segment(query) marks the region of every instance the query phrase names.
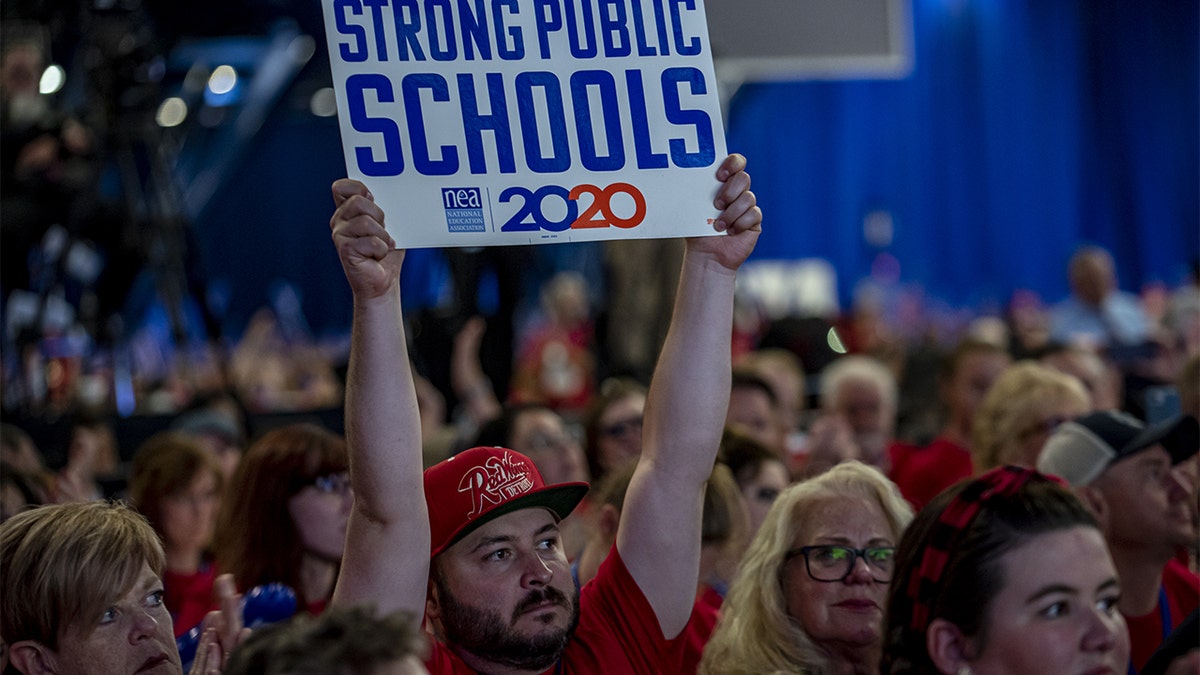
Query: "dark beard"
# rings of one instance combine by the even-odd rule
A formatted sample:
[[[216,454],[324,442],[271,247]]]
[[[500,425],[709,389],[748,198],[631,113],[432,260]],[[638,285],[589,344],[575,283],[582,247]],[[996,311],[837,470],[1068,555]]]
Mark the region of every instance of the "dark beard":
[[[507,626],[498,611],[478,608],[458,601],[448,589],[440,575],[435,575],[441,609],[441,621],[445,642],[456,650],[463,650],[493,663],[523,670],[545,670],[555,663],[567,646],[579,620],[578,593],[570,598],[557,589],[552,587],[532,591],[518,603]],[[547,600],[555,602],[569,609],[570,619],[568,627],[560,632],[529,638],[516,634],[511,627],[525,610]]]

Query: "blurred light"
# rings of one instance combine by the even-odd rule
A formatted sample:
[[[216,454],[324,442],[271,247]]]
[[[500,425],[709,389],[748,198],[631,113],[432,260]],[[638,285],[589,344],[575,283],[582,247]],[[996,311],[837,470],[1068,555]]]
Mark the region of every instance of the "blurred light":
[[[315,41],[311,36],[302,34],[295,37],[288,46],[288,53],[296,64],[305,64],[313,55],[316,49],[316,45]]]
[[[837,332],[836,328],[831,327],[828,332],[827,337],[827,342],[830,348],[835,352],[839,354],[846,354],[847,350]]]
[[[314,92],[310,100],[310,109],[313,115],[320,117],[331,117],[336,116],[337,112],[335,93],[333,89],[329,87],[325,87]]]
[[[211,92],[218,95],[226,94],[232,91],[237,84],[238,77],[236,71],[232,66],[226,65],[222,65],[215,68],[208,80],[208,87]]]
[[[65,72],[62,67],[56,64],[50,64],[44,71],[41,77],[39,85],[39,92],[44,95],[49,95],[58,92],[63,86],[65,82]]]
[[[864,238],[868,244],[878,248],[884,248],[891,245],[894,235],[894,221],[891,213],[885,210],[875,210],[866,215],[863,222]]]
[[[145,65],[147,81],[156,83],[161,82],[165,76],[167,71],[167,66],[166,59],[161,56],[155,56]]]
[[[180,97],[171,97],[164,100],[160,105],[156,114],[156,122],[161,127],[168,128],[177,126],[183,122],[187,117],[188,111],[186,103]]]

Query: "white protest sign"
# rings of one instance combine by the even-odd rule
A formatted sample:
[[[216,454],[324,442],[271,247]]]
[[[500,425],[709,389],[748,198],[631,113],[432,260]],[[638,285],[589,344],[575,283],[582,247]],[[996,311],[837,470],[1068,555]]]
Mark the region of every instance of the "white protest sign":
[[[388,216],[389,230],[401,248],[475,246],[711,235],[717,186],[715,171],[727,153],[702,0],[322,0],[344,150],[349,176],[364,181]]]

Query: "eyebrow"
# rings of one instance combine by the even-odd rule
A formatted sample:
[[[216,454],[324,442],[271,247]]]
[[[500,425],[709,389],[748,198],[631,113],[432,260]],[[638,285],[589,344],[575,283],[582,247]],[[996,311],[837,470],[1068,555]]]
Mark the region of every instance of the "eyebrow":
[[[152,572],[144,576],[139,575],[130,590],[133,590],[139,594],[141,594],[162,588],[163,582],[159,576]]]
[[[500,536],[488,537],[483,539],[478,542],[476,546],[471,549],[471,553],[476,552],[483,548],[502,543],[508,543],[514,541],[515,537],[508,535],[498,535]]]
[[[818,536],[816,539],[818,545],[844,545],[852,547],[857,547],[856,543],[848,538],[839,536]],[[875,537],[867,541],[864,547],[869,547],[892,546],[890,540],[884,537]]]
[[[1079,595],[1079,589],[1065,584],[1052,584],[1043,587],[1034,592],[1026,601],[1026,604],[1033,604],[1050,595],[1057,594]]]
[[[471,549],[471,553],[476,552],[483,548],[493,545],[503,543],[509,543],[515,541],[517,537],[507,534],[487,537],[479,541],[476,546]],[[557,523],[550,522],[543,526],[534,532],[533,536],[537,537],[550,531],[558,532],[558,528]]]
[[[1051,584],[1040,589],[1030,596],[1026,601],[1027,605],[1034,603],[1048,595],[1059,593],[1074,595],[1079,595],[1079,589],[1065,584]],[[1110,589],[1115,589],[1119,590],[1119,580],[1115,577],[1110,577],[1096,587],[1096,591],[1101,592]]]

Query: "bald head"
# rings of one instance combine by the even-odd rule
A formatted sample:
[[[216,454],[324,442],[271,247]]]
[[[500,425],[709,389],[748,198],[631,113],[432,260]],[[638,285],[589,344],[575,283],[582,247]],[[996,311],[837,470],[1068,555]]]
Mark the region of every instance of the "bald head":
[[[1104,249],[1097,247],[1085,247],[1076,252],[1071,259],[1069,267],[1069,280],[1074,294],[1084,303],[1095,306],[1100,304],[1116,287],[1116,280],[1114,264],[1111,255]]]

